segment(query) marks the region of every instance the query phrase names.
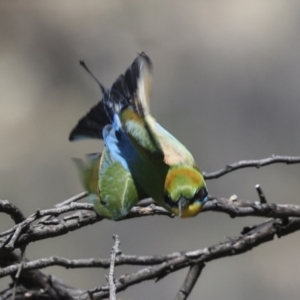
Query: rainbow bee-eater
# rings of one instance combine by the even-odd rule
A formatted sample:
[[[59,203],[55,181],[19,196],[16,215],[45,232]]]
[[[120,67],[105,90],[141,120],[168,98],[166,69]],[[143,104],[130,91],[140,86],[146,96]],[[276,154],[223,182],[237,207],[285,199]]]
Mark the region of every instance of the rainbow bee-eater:
[[[207,190],[204,178],[193,157],[186,147],[165,129],[151,116],[149,106],[152,83],[152,64],[149,57],[144,53],[140,53],[126,72],[118,77],[110,89],[107,89],[97,80],[103,95],[102,100],[83,117],[72,131],[69,138],[71,141],[86,138],[93,138],[104,139],[104,148],[102,155],[98,154],[89,155],[87,164],[77,158],[75,161],[79,169],[84,187],[89,193],[97,213],[105,217],[116,220],[126,216],[132,207],[141,199],[149,197],[169,211],[181,217],[191,217],[197,215],[208,198]]]

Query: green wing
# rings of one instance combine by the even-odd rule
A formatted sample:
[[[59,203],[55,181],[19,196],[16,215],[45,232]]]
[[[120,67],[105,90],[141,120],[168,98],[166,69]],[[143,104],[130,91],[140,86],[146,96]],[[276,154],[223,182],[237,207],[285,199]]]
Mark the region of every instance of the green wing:
[[[151,117],[151,115],[141,116],[128,107],[121,112],[120,119],[124,130],[137,151],[148,159],[151,160],[163,162],[167,165],[170,166],[181,164],[197,168],[194,159],[192,155],[183,144],[156,122],[154,118]]]
[[[108,149],[104,147],[104,151],[100,162],[99,173],[99,193],[100,199],[94,202],[95,209],[100,215],[104,215],[111,219],[119,219],[127,215],[132,207],[140,200],[145,197],[144,193],[139,189],[137,187],[129,171],[128,171],[118,162],[113,160]]]
[[[142,52],[133,63],[131,67],[126,71],[125,76],[121,76],[112,87],[120,91],[128,101],[127,105],[118,112],[121,124],[123,129],[138,152],[144,156],[148,160],[163,163],[169,166],[181,164],[194,167],[195,163],[191,153],[173,136],[157,123],[150,113],[150,103],[152,83],[152,65],[150,59]],[[128,100],[128,91],[130,91],[129,95],[130,99]],[[117,104],[119,99],[114,99]]]
[[[137,202],[145,197],[145,193],[138,189],[129,172],[118,162],[112,159],[109,150],[105,147],[102,155],[93,154],[88,156],[88,163],[86,166],[83,161],[79,159],[74,159],[75,162],[81,174],[81,180],[85,188],[89,193],[90,200],[93,202],[95,211],[100,215],[107,218],[115,220],[120,219],[128,214],[130,210]]]
[[[86,191],[89,193],[91,200],[93,197],[97,197],[98,193],[98,173],[99,165],[101,157],[101,153],[97,153],[93,154],[88,154],[87,157],[87,163],[81,159],[77,158],[73,158],[73,160],[77,168],[81,182]]]

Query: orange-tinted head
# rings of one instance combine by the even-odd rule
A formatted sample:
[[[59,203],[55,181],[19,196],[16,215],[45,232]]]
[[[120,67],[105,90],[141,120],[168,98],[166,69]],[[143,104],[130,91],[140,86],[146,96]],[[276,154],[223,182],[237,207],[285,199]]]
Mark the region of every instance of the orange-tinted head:
[[[183,218],[187,217],[191,217],[197,215],[201,211],[203,204],[208,200],[208,195],[204,178],[200,171],[194,168],[178,165],[180,166],[175,166],[170,169],[166,177],[164,189],[165,189],[164,203],[166,208],[173,213]]]

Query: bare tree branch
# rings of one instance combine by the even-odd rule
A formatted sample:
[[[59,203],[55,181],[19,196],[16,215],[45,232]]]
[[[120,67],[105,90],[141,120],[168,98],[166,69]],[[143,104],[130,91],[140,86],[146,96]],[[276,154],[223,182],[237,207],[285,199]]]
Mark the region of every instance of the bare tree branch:
[[[31,215],[26,219],[21,222],[10,229],[4,232],[0,233],[0,237],[7,235],[14,232],[19,228],[22,230],[35,221],[41,217],[50,215],[53,216],[58,216],[63,213],[80,209],[81,211],[82,209],[89,210],[93,210],[93,208],[91,204],[87,203],[69,203],[71,204],[67,205],[61,207],[49,209],[41,210],[37,210],[37,212]]]
[[[23,243],[27,244],[33,241],[64,234],[84,226],[93,224],[93,223],[104,220],[104,218],[94,213],[92,204],[86,203],[72,203],[61,207],[42,210],[36,212],[22,222],[16,225],[7,231],[0,233],[0,237],[10,235],[4,240],[0,240],[0,254],[2,246],[10,250],[20,247]],[[142,216],[159,215],[173,216],[171,214],[161,207],[153,204],[148,207],[134,207],[128,215],[123,220]],[[48,220],[29,226],[32,223],[42,217],[50,215],[51,216],[58,216],[64,213],[76,210],[91,210],[91,212],[83,212],[79,211],[72,215],[67,216],[62,219],[56,219]],[[27,234],[24,233],[26,229]]]
[[[131,274],[122,276],[116,280],[116,284],[117,292],[123,291],[128,287],[139,283],[146,280],[159,279],[171,273],[191,265],[205,263],[224,257],[237,255],[249,251],[263,243],[273,240],[275,235],[279,237],[289,234],[300,229],[300,218],[290,218],[287,224],[281,219],[272,219],[250,228],[244,228],[240,236],[231,238],[229,240],[210,247],[198,250],[185,252],[178,257],[155,266],[145,268]],[[103,299],[108,296],[108,286],[103,286],[93,290],[94,295],[94,299]],[[78,299],[83,300],[88,300],[88,294],[84,294]]]
[[[175,298],[175,300],[186,300],[191,292],[202,271],[205,265],[206,264],[195,264],[191,266],[185,279],[182,285]]]
[[[56,300],[72,299],[72,294],[68,291],[74,291],[74,289],[65,285],[64,286],[64,292],[63,294],[59,292],[63,285],[60,285],[54,289],[51,284],[51,278],[38,270],[22,270],[19,277],[18,282],[16,289],[12,286],[4,291],[0,292],[0,299],[13,299],[13,295],[15,292],[15,299],[49,299]],[[22,259],[21,253],[18,249],[12,252],[5,250],[3,250],[0,256],[0,265],[2,268],[8,266],[12,264],[17,264],[17,266],[20,266]],[[77,293],[79,289],[75,289]],[[65,295],[69,295],[68,297],[63,296]]]
[[[84,198],[88,196],[88,192],[86,191],[83,192],[78,194],[64,201],[59,203],[54,206],[56,208],[71,204],[73,202],[75,202]],[[42,222],[43,222],[52,218],[52,216],[46,216],[39,221]]]
[[[5,247],[12,250],[14,249],[14,245],[23,230],[33,222],[42,217],[47,216],[57,216],[63,213],[79,209],[92,210],[92,205],[87,203],[73,203],[76,201],[86,196],[87,192],[84,192],[79,194],[56,205],[56,207],[52,209],[39,210],[34,214],[33,214],[25,220],[21,212],[14,207],[6,200],[0,201],[0,210],[4,211],[12,216],[15,221],[22,221],[6,232],[0,233],[0,237],[13,233],[13,235],[8,237],[5,243]],[[300,163],[300,157],[282,156],[272,156],[272,157],[259,160],[240,161],[230,165],[227,165],[225,168],[213,173],[205,173],[205,177],[208,179],[216,178],[233,171],[241,168],[252,167],[259,167],[275,163],[284,163],[289,164]],[[171,215],[163,209],[157,206],[155,207],[152,206],[145,210],[138,207],[133,208],[132,213],[134,214],[129,214],[125,219],[142,215],[162,214]],[[224,208],[224,205],[216,205],[216,202],[214,208],[217,211],[221,211],[229,213],[232,216],[249,215],[248,213],[236,211],[236,209],[228,209],[229,207]],[[208,206],[212,207],[212,203],[210,202],[204,206],[204,211],[209,209]],[[276,211],[274,217],[280,217],[281,209]],[[265,216],[265,210],[260,210],[259,216]],[[269,207],[266,209],[273,213],[272,209]],[[252,210],[257,210],[257,207],[252,206]],[[285,206],[284,211],[288,210]],[[42,221],[46,221],[45,217]]]
[[[263,159],[255,160],[246,160],[233,163],[228,165],[224,168],[214,172],[209,173],[203,172],[204,176],[206,180],[219,178],[220,177],[231,172],[235,171],[239,169],[253,167],[258,168],[272,164],[278,163],[293,164],[300,163],[300,157],[298,156],[286,156],[272,155],[271,157]]]
[[[255,187],[257,191],[260,201],[261,204],[266,204],[267,202],[266,198],[262,190],[262,189],[258,183]]]
[[[25,218],[21,211],[14,205],[7,200],[0,200],[0,213],[2,212],[7,214],[10,215],[10,216],[16,224],[17,224],[25,220]]]
[[[41,210],[27,218],[27,219],[8,230],[0,234],[0,236],[10,235],[5,239],[0,240],[0,255],[3,247],[11,251],[23,245],[27,245],[31,242],[51,237],[59,236],[82,227],[93,224],[104,219],[94,213],[92,205],[88,203],[71,203],[68,205],[56,208]],[[271,204],[273,203],[262,204],[256,200],[256,202],[244,200],[239,200],[234,196],[228,199],[222,198],[213,198],[204,205],[203,211],[214,211],[226,213],[231,217],[242,217],[249,216],[270,217],[283,218],[295,216],[300,216],[300,206],[288,204]],[[122,220],[144,216],[157,215],[162,215],[173,216],[161,207],[151,203],[148,207],[134,207],[130,213]],[[76,213],[66,216],[61,219],[57,218],[34,224],[30,224],[47,215],[57,216],[64,213],[68,212],[78,210]],[[90,211],[80,211],[82,210],[92,210]]]
[[[22,265],[22,270],[28,270],[41,269],[52,266],[59,266],[64,267],[68,269],[85,268],[101,268],[106,269],[110,267],[110,259],[101,259],[97,258],[83,259],[73,259],[73,260],[61,257],[52,256],[48,258],[43,258],[36,260],[27,262]],[[165,261],[178,257],[183,253],[177,252],[167,255],[143,256],[131,255],[119,254],[116,258],[115,262],[115,266],[126,265],[137,265],[141,266],[150,265],[154,265],[159,264]],[[12,275],[18,270],[19,266],[18,264],[13,264],[0,270],[0,278],[10,275]]]
[[[209,211],[222,212],[228,214],[231,218],[238,217],[244,217],[249,216],[281,218],[290,217],[288,216],[300,217],[300,206],[292,204],[280,204],[270,203],[262,204],[258,201],[240,200],[234,195],[228,199],[224,198],[217,198],[211,197],[209,201],[203,206],[203,211]]]
[[[17,285],[19,281],[22,269],[23,263],[24,263],[25,255],[26,245],[25,245],[21,247],[20,246],[21,256],[21,261],[18,268],[17,272],[14,279],[13,292],[13,300],[15,300],[16,292]]]
[[[88,196],[88,192],[84,191],[85,192],[82,192],[68,199],[63,201],[64,202],[59,203],[54,206],[56,208],[71,204],[73,202],[75,202],[84,198]]]
[[[235,194],[228,199],[211,197],[209,201],[203,206],[203,211],[213,211],[225,213],[232,217],[255,216],[273,218],[258,225],[244,228],[241,235],[207,248],[192,251],[178,252],[160,256],[142,256],[117,254],[109,259],[83,259],[71,260],[59,257],[52,257],[31,261],[26,260],[22,263],[21,254],[17,248],[24,248],[31,242],[62,235],[80,228],[103,220],[101,216],[96,215],[91,204],[87,203],[74,203],[87,195],[86,191],[57,204],[51,209],[40,210],[25,219],[19,209],[6,200],[0,200],[0,211],[11,216],[16,225],[0,234],[0,277],[19,275],[18,283],[15,282],[15,291],[16,299],[52,299],[56,300],[73,299],[89,299],[91,294],[93,299],[103,299],[109,297],[109,293],[112,300],[115,294],[114,287],[117,292],[124,290],[128,287],[146,280],[160,280],[169,274],[189,266],[190,269],[175,299],[187,299],[205,264],[219,258],[240,254],[271,240],[276,236],[280,237],[291,233],[300,229],[300,206],[289,204],[275,204],[267,202],[260,185],[256,187],[260,201],[239,200]],[[54,265],[70,268],[97,267],[106,268],[111,267],[108,284],[89,291],[85,291],[67,286],[54,277],[44,275],[39,269]],[[217,178],[236,170],[249,167],[260,167],[276,163],[284,163],[289,164],[300,163],[300,157],[280,156],[273,156],[269,158],[258,160],[242,161],[231,164],[216,172],[205,174],[206,179]],[[123,220],[150,215],[165,215],[171,217],[175,217],[161,207],[156,205],[152,199],[144,199],[137,204]],[[124,275],[114,280],[114,267],[126,264],[148,266],[132,274]],[[13,286],[4,291],[0,292],[0,299],[12,299],[14,291]],[[59,216],[71,212],[75,212],[64,216]]]
[[[289,218],[288,223],[281,219],[272,219],[255,226],[244,228],[240,236],[231,238],[227,241],[215,245],[207,248],[179,253],[174,253],[168,256],[169,259],[165,260],[157,265],[152,267],[148,267],[128,275],[121,276],[116,282],[116,288],[118,292],[124,290],[128,287],[146,280],[156,279],[160,279],[169,274],[183,268],[197,264],[203,264],[222,257],[231,256],[243,253],[261,244],[272,240],[276,234],[279,237],[289,234],[300,229],[300,217],[296,218]],[[97,288],[89,292],[98,293],[93,296],[94,299],[103,299],[109,295],[109,286],[102,286],[101,288]],[[73,294],[74,299],[89,299],[88,292],[76,292],[74,288]],[[22,273],[30,272],[26,270],[25,272],[27,263],[25,263]],[[140,257],[139,262],[145,260],[145,257]],[[156,260],[156,257],[149,257],[146,258]],[[116,258],[116,266],[118,263],[118,258]],[[132,256],[128,258],[134,259]],[[60,300],[64,298],[56,298]]]
[[[110,300],[116,300],[116,290],[114,274],[115,263],[117,255],[120,254],[119,246],[120,242],[118,236],[114,234],[113,238],[115,242],[114,246],[112,248],[110,258],[110,266],[108,278],[109,288],[109,294]]]

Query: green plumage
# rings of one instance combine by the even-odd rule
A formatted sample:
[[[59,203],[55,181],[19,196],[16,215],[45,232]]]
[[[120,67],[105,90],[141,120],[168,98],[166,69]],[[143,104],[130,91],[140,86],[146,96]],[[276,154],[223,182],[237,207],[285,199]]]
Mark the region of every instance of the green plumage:
[[[102,101],[97,104],[87,115],[80,120],[70,135],[70,140],[85,138],[104,138],[105,146],[102,156],[90,155],[87,163],[77,159],[75,160],[81,175],[81,181],[88,192],[98,214],[108,218],[116,220],[126,216],[132,207],[141,199],[145,197],[151,197],[159,204],[171,212],[182,217],[191,217],[197,215],[201,210],[208,197],[205,181],[192,155],[184,145],[160,125],[156,121],[151,115],[149,106],[152,82],[152,65],[150,59],[145,53],[141,53],[134,61],[130,68],[115,81],[110,90],[106,90],[99,82],[103,95]]]
[[[96,155],[89,155],[87,159],[87,163],[85,163],[80,159],[74,159],[74,161],[77,165],[82,183],[84,187],[89,193],[89,199],[93,202],[95,211],[100,215],[107,218],[115,220],[119,219],[127,215],[130,210],[143,196],[136,186],[130,173],[125,169],[122,166],[119,162],[113,160],[107,148],[105,147],[100,159],[100,154]]]

